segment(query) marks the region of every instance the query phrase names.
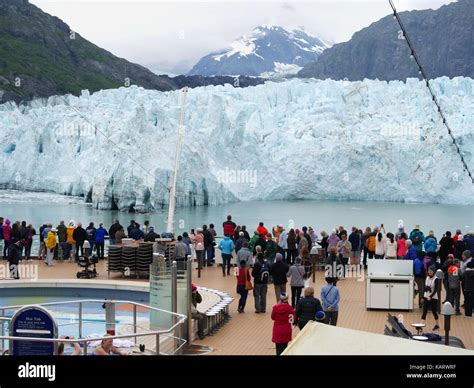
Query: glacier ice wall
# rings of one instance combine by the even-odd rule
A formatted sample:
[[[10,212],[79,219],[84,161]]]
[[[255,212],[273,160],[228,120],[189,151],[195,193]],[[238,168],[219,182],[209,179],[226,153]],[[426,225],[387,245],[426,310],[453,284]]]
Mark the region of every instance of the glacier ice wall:
[[[434,108],[426,88],[421,81],[408,78],[407,82],[367,80],[359,82],[296,79],[279,83],[273,82],[250,88],[234,88],[230,85],[202,87],[188,90],[185,136],[177,192],[178,206],[225,203],[230,201],[260,199],[341,199],[403,201],[474,204],[474,189]],[[0,105],[0,187],[32,191],[47,191],[83,197],[100,209],[134,209],[139,211],[166,206],[168,199],[168,180],[173,167],[180,107],[180,91],[162,92],[131,87],[97,92],[91,95],[85,90],[81,96],[55,96],[45,100],[35,100],[25,107],[10,103]],[[474,169],[474,80],[459,77],[454,79],[438,78],[432,84],[470,169]]]

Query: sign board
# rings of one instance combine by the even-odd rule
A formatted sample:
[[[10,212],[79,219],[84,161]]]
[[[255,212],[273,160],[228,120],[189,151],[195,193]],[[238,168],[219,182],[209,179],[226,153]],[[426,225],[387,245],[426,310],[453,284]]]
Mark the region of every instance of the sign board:
[[[10,336],[21,337],[48,338],[58,338],[58,330],[57,325],[51,313],[46,309],[40,306],[31,305],[25,306],[16,311],[11,320],[10,325]],[[10,340],[10,354],[16,356],[24,356],[28,355],[41,356],[49,356],[55,354],[55,342],[20,341]]]

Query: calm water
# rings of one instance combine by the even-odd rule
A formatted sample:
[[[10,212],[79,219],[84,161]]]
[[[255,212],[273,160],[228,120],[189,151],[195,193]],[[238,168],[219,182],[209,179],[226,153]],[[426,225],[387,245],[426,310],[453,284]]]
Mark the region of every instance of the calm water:
[[[228,214],[232,214],[234,221],[239,225],[245,224],[251,232],[262,220],[268,228],[279,223],[290,226],[312,225],[318,232],[323,229],[327,231],[339,225],[363,227],[384,224],[387,231],[396,231],[399,220],[403,220],[406,230],[410,231],[415,224],[420,224],[423,231],[433,229],[438,237],[446,231],[460,228],[464,231],[474,229],[474,206],[427,204],[406,204],[381,202],[339,201],[311,201],[261,201],[243,202],[211,207],[177,208],[175,219],[175,231],[180,232],[206,224],[215,223],[218,233],[222,233],[221,225]],[[51,222],[54,226],[61,220],[68,222],[72,219],[85,225],[92,221],[97,225],[102,221],[108,229],[113,219],[117,218],[125,227],[132,218],[142,225],[144,220],[150,220],[158,233],[166,229],[166,211],[162,210],[147,214],[133,214],[114,211],[100,211],[73,199],[56,196],[35,194],[30,198],[23,199],[23,194],[11,192],[7,195],[0,195],[0,216],[14,220],[24,220],[38,227],[44,222]]]

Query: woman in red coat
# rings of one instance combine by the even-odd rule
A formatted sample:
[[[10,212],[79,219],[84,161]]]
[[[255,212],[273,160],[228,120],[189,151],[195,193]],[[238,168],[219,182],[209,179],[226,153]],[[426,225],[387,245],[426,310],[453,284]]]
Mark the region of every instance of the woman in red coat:
[[[273,330],[272,342],[274,342],[276,346],[276,354],[279,355],[285,350],[292,337],[292,326],[296,318],[295,310],[288,304],[288,294],[282,293],[280,296],[280,301],[277,305],[273,306],[271,317],[274,321]]]

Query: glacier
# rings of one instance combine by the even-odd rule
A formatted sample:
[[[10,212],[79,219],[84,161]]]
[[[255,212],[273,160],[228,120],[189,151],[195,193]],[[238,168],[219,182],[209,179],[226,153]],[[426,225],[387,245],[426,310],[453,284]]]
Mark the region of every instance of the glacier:
[[[269,82],[255,87],[235,88],[231,85],[201,87],[188,90],[182,156],[177,187],[177,206],[211,205],[244,200],[315,199],[421,202],[457,204],[474,204],[474,186],[465,172],[423,82],[416,79],[389,82],[374,80],[356,82],[306,79],[294,79],[281,82]],[[82,197],[97,208],[143,211],[165,207],[168,202],[168,182],[173,168],[180,109],[181,91],[161,92],[131,86],[127,88],[104,90],[91,94],[86,90],[79,96],[66,95],[34,100],[19,106],[11,102],[0,105],[0,188],[27,191],[41,191]],[[459,77],[451,79],[443,77],[431,82],[466,162],[474,170],[474,79]]]

